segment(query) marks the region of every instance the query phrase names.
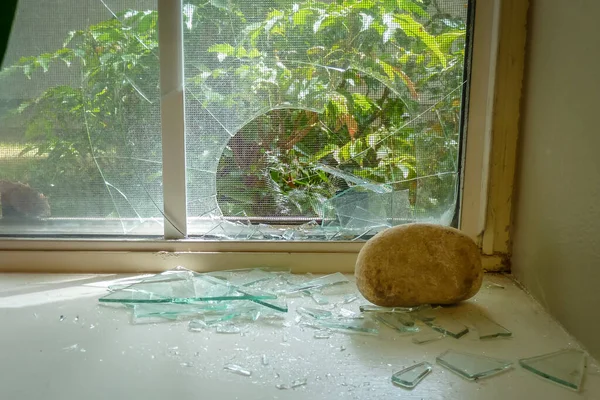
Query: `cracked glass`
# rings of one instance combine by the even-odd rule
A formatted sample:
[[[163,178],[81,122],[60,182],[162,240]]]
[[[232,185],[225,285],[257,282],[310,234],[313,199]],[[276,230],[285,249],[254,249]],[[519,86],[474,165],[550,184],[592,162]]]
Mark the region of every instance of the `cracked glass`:
[[[0,195],[1,210],[0,229],[2,234],[163,235],[162,197],[162,169],[158,45],[156,0],[98,0],[94,1],[58,0],[46,1],[20,0],[0,76]]]
[[[414,221],[451,224],[456,210],[460,132],[464,76],[467,10],[466,1],[448,0],[434,2],[406,1],[253,1],[187,1],[184,6],[184,58],[186,82],[186,116],[188,215],[189,234],[206,239],[259,240],[364,240],[386,227]]]
[[[455,223],[464,96],[469,4],[468,0],[404,1],[184,0],[182,8],[185,88],[185,117],[188,236],[209,240],[335,241],[367,239],[386,227],[413,222]],[[51,0],[43,2],[20,0],[0,78],[0,234],[5,235],[114,235],[161,236],[164,231],[161,112],[156,0]]]

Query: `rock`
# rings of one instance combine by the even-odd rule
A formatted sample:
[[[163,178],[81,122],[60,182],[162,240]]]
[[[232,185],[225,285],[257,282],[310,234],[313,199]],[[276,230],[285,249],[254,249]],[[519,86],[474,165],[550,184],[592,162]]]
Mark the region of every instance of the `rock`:
[[[355,271],[356,280],[358,288],[365,298],[376,305],[389,307],[412,306],[424,304],[453,304],[474,296],[481,287],[483,274],[479,249],[472,239],[457,229],[430,224],[408,224],[394,227],[379,233],[365,243],[358,256]]]

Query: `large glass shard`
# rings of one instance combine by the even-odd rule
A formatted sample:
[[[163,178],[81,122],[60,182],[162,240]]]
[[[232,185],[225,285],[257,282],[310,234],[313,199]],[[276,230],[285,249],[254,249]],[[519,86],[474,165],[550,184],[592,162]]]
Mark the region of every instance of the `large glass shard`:
[[[488,318],[483,316],[478,316],[476,317],[472,316],[471,319],[472,324],[474,325],[476,329],[480,339],[488,339],[502,337],[512,337],[512,332]]]
[[[432,370],[432,365],[427,362],[422,362],[406,368],[400,371],[393,374],[391,379],[393,383],[409,389],[413,388],[419,384]]]
[[[425,323],[433,329],[439,332],[457,339],[468,333],[469,329],[467,327],[451,317],[446,315],[437,315],[434,320],[424,321]]]
[[[223,280],[206,275],[193,272],[181,267],[173,269],[143,280],[128,287],[111,293],[99,299],[100,302],[139,303],[180,303],[184,304],[202,301],[229,300],[260,300],[277,299],[276,295],[248,288],[241,289]]]
[[[349,282],[348,278],[343,274],[338,272],[333,274],[327,275],[308,281],[299,284],[287,289],[286,293],[290,294],[312,289],[312,290],[340,284],[344,284]]]
[[[581,389],[584,374],[586,366],[586,356],[583,351],[576,349],[566,349],[555,352],[533,357],[520,359],[519,363],[523,368],[544,378],[551,381],[577,391]]]
[[[472,380],[483,378],[499,373],[508,369],[512,366],[512,362],[504,360],[479,355],[449,350],[435,358],[437,363],[450,370],[467,379]]]
[[[133,314],[134,320],[149,318],[162,318],[172,320],[190,318],[207,312],[219,310],[220,311],[224,311],[228,309],[227,303],[217,303],[207,302],[205,303],[177,304],[171,303],[147,303],[133,304]]]
[[[226,364],[223,369],[232,373],[239,375],[248,377],[252,375],[252,372],[238,365],[234,364]]]

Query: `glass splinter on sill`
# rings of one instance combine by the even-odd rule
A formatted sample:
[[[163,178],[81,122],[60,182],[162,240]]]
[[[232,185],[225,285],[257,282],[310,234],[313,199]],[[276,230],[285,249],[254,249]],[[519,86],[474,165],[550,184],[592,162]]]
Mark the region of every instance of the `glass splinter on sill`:
[[[327,329],[344,333],[372,335],[378,335],[379,333],[377,326],[371,321],[364,319],[320,319],[304,322],[303,325],[319,329]]]
[[[512,337],[512,332],[488,318],[483,316],[479,316],[471,321],[476,329],[480,339],[488,339],[502,337]]]
[[[422,328],[417,334],[412,337],[412,342],[416,344],[424,344],[443,339],[446,335],[427,327]]]
[[[248,377],[252,375],[251,371],[247,370],[240,366],[235,364],[228,364],[224,366],[224,370],[226,370],[232,373]]]
[[[414,325],[414,321],[409,317],[405,315],[401,314],[385,313],[378,313],[375,317],[376,319],[385,325],[403,334],[413,334],[419,332],[420,329]]]
[[[418,385],[432,370],[432,365],[428,362],[422,362],[406,368],[400,371],[393,374],[391,378],[392,382],[397,385],[407,388],[411,389]]]
[[[499,373],[508,369],[512,366],[512,362],[474,354],[458,352],[449,350],[435,358],[437,363],[446,368],[469,380],[473,380],[490,376]]]
[[[267,357],[264,353],[261,358],[261,363],[264,367],[265,366],[269,365],[269,362]]]
[[[300,292],[313,289],[318,289],[326,287],[335,285],[348,283],[349,281],[344,274],[338,272],[333,274],[327,275],[308,281],[302,283],[298,285],[292,287],[286,290],[288,294]]]
[[[316,339],[328,339],[331,337],[332,333],[331,331],[327,329],[325,329],[321,330],[315,331],[313,337]]]
[[[487,282],[485,285],[486,288],[491,289],[504,289],[506,288],[502,285],[492,282]]]
[[[357,300],[358,298],[358,296],[354,294],[347,294],[349,295],[345,295],[343,300],[343,304],[348,304],[353,302]]]
[[[284,390],[293,389],[303,386],[307,385],[307,379],[301,379],[294,381],[289,385],[285,384],[277,384],[275,387],[280,390]]]
[[[241,330],[240,328],[232,324],[220,324],[216,325],[216,333],[227,334],[238,334],[242,331]]]
[[[329,304],[329,302],[328,298],[319,293],[315,291],[307,291],[303,292],[305,293],[309,296],[319,305],[325,305]]]
[[[433,329],[444,334],[452,337],[458,339],[468,333],[469,329],[464,325],[460,323],[451,317],[447,316],[438,316],[432,321],[425,321],[425,323]]]
[[[188,325],[188,329],[193,332],[197,332],[206,330],[209,326],[202,320],[191,320]]]
[[[565,349],[556,352],[528,358],[520,359],[519,363],[523,368],[548,380],[577,391],[581,389],[584,374],[586,367],[586,356],[583,351],[576,349]]]
[[[317,319],[331,318],[332,317],[332,313],[330,311],[307,307],[297,307],[296,312],[301,315],[306,316],[308,316]]]
[[[410,313],[431,308],[431,305],[426,305],[411,307],[383,307],[372,305],[361,305],[359,308],[361,312],[384,313]]]

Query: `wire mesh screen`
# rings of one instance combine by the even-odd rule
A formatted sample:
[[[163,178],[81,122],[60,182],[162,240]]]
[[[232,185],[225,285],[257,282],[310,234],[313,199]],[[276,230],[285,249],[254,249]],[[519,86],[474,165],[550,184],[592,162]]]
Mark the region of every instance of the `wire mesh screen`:
[[[156,0],[52,0],[48,1],[20,0],[0,78],[0,201],[1,205],[0,234],[162,234],[161,143],[157,21]]]
[[[341,0],[337,1],[233,0],[187,2],[183,7],[186,90],[186,123],[189,225],[192,234],[239,239],[354,239],[368,236],[385,227],[408,222],[426,221],[450,225],[454,215],[457,199],[462,102],[464,80],[468,6],[467,0]]]

